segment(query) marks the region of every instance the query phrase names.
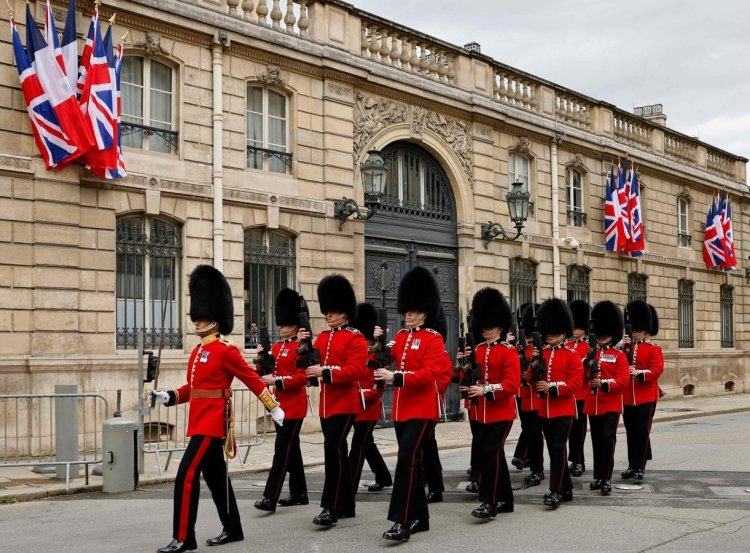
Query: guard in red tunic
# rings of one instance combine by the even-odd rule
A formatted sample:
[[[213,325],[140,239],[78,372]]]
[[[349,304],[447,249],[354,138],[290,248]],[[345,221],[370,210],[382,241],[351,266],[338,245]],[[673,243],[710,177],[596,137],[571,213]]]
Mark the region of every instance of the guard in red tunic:
[[[300,296],[296,291],[286,288],[279,291],[275,299],[274,315],[281,339],[273,344],[271,351],[273,362],[273,371],[269,374],[263,374],[260,379],[273,391],[275,396],[285,407],[285,418],[283,426],[276,424],[276,434],[272,464],[262,499],[255,502],[255,508],[266,512],[275,512],[277,504],[282,506],[305,505],[309,503],[299,436],[308,407],[306,389],[307,379],[305,370],[296,366],[298,341]],[[279,499],[287,472],[289,473],[289,497]],[[263,354],[263,345],[258,345],[259,356]],[[257,365],[256,369],[263,372],[261,367]]]
[[[357,314],[353,326],[359,330],[368,342],[368,369],[366,378],[361,379],[358,383],[365,410],[356,417],[349,455],[352,475],[353,492],[356,496],[365,459],[375,476],[375,483],[368,485],[368,491],[379,491],[386,487],[392,486],[392,478],[389,470],[373,438],[373,432],[376,422],[382,418],[382,403],[383,389],[375,387],[374,371],[377,367],[376,352],[371,350],[376,343],[376,331],[378,336],[382,336],[383,329],[377,326],[378,318],[377,309],[370,303],[359,303],[357,307]]]
[[[474,517],[482,519],[492,519],[500,512],[514,512],[514,502],[509,472],[504,450],[504,445],[516,415],[515,395],[520,383],[520,362],[515,348],[504,342],[512,317],[509,304],[502,294],[494,288],[484,288],[475,294],[472,301],[473,325],[485,341],[476,346],[475,357],[480,366],[482,377],[476,384],[468,387],[469,398],[477,398],[477,405],[469,414],[478,423],[477,432],[479,465],[479,499],[482,505],[471,512]]]
[[[584,406],[588,391],[588,386],[582,386],[581,390],[576,395],[576,415],[573,422],[568,442],[568,449],[569,471],[573,477],[580,477],[585,470],[584,444],[587,432],[587,418],[584,412]],[[588,335],[591,307],[587,302],[580,300],[573,300],[569,304],[573,317],[573,338],[566,343],[566,347],[575,350],[583,361],[587,357],[589,348]]]
[[[636,300],[627,305],[633,330],[633,363],[630,367],[631,380],[627,389],[623,394],[624,406],[623,418],[626,431],[628,448],[628,469],[621,474],[622,479],[633,478],[643,480],[650,443],[650,430],[659,393],[658,381],[664,369],[664,360],[661,347],[649,340],[658,333],[659,324],[658,315],[654,308],[641,300]],[[626,336],[623,340],[629,340]]]
[[[347,436],[358,414],[363,411],[358,382],[368,377],[367,358],[367,344],[363,334],[348,324],[356,317],[356,301],[354,291],[349,281],[343,275],[329,275],[321,280],[317,289],[318,298],[321,311],[325,316],[328,329],[319,333],[314,342],[314,347],[320,351],[321,363],[307,368],[306,372],[307,378],[320,378],[319,414],[324,440],[325,477],[320,506],[323,511],[312,520],[314,524],[327,527],[335,525],[339,517],[350,518],[355,516],[355,502],[352,486],[352,477],[348,455]],[[307,332],[301,331],[299,335],[301,339],[307,338]]]
[[[627,359],[624,353],[613,346],[622,339],[624,326],[622,312],[620,308],[610,301],[600,301],[592,309],[592,328],[597,340],[596,364],[589,377],[590,392],[586,400],[584,411],[589,417],[594,463],[594,481],[589,484],[590,490],[600,490],[602,495],[609,495],[611,491],[611,477],[613,469],[617,427],[622,409],[622,394],[629,382],[629,372]]]
[[[565,338],[572,335],[573,327],[572,315],[569,308],[561,299],[552,298],[542,303],[536,314],[539,331],[546,344],[542,351],[543,371],[541,377],[533,374],[533,368],[528,369],[527,378],[533,383],[539,408],[539,415],[550,461],[550,493],[544,495],[544,504],[553,508],[558,508],[561,502],[573,500],[572,482],[568,468],[566,447],[571,425],[575,414],[575,394],[580,390],[583,380],[581,359],[575,351],[565,347]]]
[[[382,535],[387,540],[408,541],[412,533],[429,530],[429,514],[425,493],[422,460],[425,442],[430,438],[439,416],[439,383],[451,375],[446,374],[445,349],[441,335],[436,331],[425,326],[426,321],[436,319],[440,304],[439,288],[433,274],[423,267],[416,267],[404,275],[399,285],[397,305],[399,313],[403,315],[407,327],[396,334],[391,351],[391,358],[396,368],[395,373],[384,367],[376,370],[375,379],[393,383],[394,391],[392,415],[399,448],[392,495],[387,518],[395,524]]]
[[[233,303],[230,286],[222,273],[209,265],[198,265],[189,277],[190,305],[190,316],[201,342],[192,352],[189,359],[185,385],[175,390],[153,392],[155,403],[169,406],[186,402],[190,402],[187,435],[190,439],[180,464],[175,482],[173,532],[173,541],[165,547],[158,549],[158,553],[178,553],[197,549],[195,526],[198,507],[200,479],[202,473],[217,509],[224,529],[220,535],[207,541],[207,545],[214,546],[244,539],[240,518],[234,493],[228,477],[224,455],[233,456],[234,450],[232,422],[231,385],[235,377],[240,379],[260,400],[278,424],[283,424],[284,413],[254,370],[247,364],[238,348],[219,336],[232,333],[234,321]]]

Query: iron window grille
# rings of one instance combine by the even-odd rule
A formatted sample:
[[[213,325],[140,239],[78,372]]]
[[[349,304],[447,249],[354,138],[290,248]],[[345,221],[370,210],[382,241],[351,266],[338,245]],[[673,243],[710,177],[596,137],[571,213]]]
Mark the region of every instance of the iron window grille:
[[[683,247],[690,247],[692,242],[692,237],[690,234],[686,234],[681,232],[678,232],[677,239],[678,237],[678,246]]]
[[[247,131],[247,151],[246,164],[248,168],[280,173],[290,173],[292,166],[292,155],[288,151],[288,106],[289,102],[286,95],[263,86],[252,85],[247,88],[247,104],[246,109]]]
[[[733,306],[733,288],[728,286],[722,286],[720,292],[720,308],[721,330],[721,348],[734,348]]]
[[[567,168],[567,183],[566,187],[567,205],[567,219],[568,225],[582,227],[587,221],[587,216],[584,210],[583,179],[583,174],[575,169]]]
[[[568,269],[567,301],[580,300],[589,303],[590,301],[590,292],[589,271],[584,268],[577,266],[569,266]]]
[[[628,276],[628,303],[637,300],[647,301],[647,277],[644,275],[636,273],[630,273]]]
[[[162,332],[161,323],[163,311],[166,307],[164,326],[164,347],[168,349],[179,349],[183,348],[181,323],[180,284],[182,248],[179,228],[165,220],[138,216],[121,218],[117,221],[116,244],[116,343],[117,349],[132,349],[136,347],[137,331],[143,330],[145,348],[158,348]]]
[[[512,312],[515,314],[520,306],[526,303],[531,303],[536,301],[536,289],[537,285],[536,268],[534,264],[527,260],[518,258],[510,259],[509,266],[509,289]]]
[[[693,327],[693,284],[685,280],[680,280],[678,284],[678,346],[681,348],[694,348]]]

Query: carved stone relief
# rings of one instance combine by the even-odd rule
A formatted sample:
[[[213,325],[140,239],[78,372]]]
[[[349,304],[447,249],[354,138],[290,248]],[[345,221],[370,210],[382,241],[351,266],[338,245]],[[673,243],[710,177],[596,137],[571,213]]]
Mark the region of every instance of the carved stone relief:
[[[531,145],[529,139],[525,137],[520,137],[518,141],[510,150],[515,153],[523,154],[527,155],[531,154]]]
[[[267,71],[258,75],[258,79],[262,82],[268,85],[281,86],[286,86],[286,82],[282,79],[281,75],[281,71],[279,67],[270,63],[267,67]]]
[[[161,35],[158,33],[150,31],[146,31],[145,36],[146,37],[145,41],[135,43],[133,46],[143,48],[149,55],[158,55],[160,54],[164,55],[168,53],[161,45]]]
[[[574,168],[585,171],[587,170],[584,157],[581,153],[576,153],[573,160],[567,166]]]
[[[365,96],[358,93],[355,96],[354,133],[354,140],[353,157],[355,164],[360,159],[364,149],[374,134],[386,127],[406,121],[406,106],[386,99]]]
[[[417,105],[413,109],[412,126],[412,131],[416,136],[421,136],[424,128],[432,131],[442,138],[451,148],[457,156],[471,185],[473,186],[473,179],[472,142],[470,136],[470,123],[456,120],[435,112],[429,111]]]

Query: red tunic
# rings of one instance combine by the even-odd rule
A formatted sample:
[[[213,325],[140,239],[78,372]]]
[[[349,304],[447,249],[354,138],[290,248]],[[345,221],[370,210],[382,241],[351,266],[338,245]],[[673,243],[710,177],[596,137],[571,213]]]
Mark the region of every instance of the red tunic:
[[[578,354],[582,361],[586,358],[588,354],[589,346],[587,338],[584,338],[576,340],[570,340],[566,341],[565,345],[567,348],[575,350]],[[576,395],[576,400],[579,401],[585,400],[588,393],[588,389],[585,369],[582,374],[583,378],[579,392]]]
[[[623,400],[626,405],[637,405],[657,401],[659,394],[659,388],[658,381],[664,369],[664,359],[661,347],[649,341],[634,341],[633,350],[637,377],[632,379],[628,388],[623,394]]]
[[[485,387],[485,394],[478,397],[476,409],[470,410],[470,419],[483,423],[491,423],[501,421],[511,421],[516,418],[516,405],[515,396],[520,383],[520,361],[514,347],[497,339],[496,341],[480,343],[476,348],[476,358],[482,370],[483,375],[478,385]]]
[[[272,375],[275,379],[275,390],[274,394],[277,400],[282,403],[286,419],[304,419],[307,413],[308,407],[306,388],[307,379],[305,369],[296,367],[298,342],[295,338],[285,340],[280,340],[273,344],[271,352],[274,357],[275,367]]]
[[[220,397],[208,399],[199,398],[191,399],[191,390],[223,390],[230,389],[234,378],[238,378],[258,397],[266,388],[257,373],[247,364],[239,349],[228,341],[212,336],[204,338],[201,343],[194,348],[189,359],[186,378],[187,383],[174,391],[177,403],[190,402],[187,436],[200,435],[222,438],[226,436],[225,409],[225,400]]]
[[[359,414],[356,419],[357,422],[364,421],[378,421],[382,416],[382,398],[384,390],[375,389],[375,383],[373,366],[375,366],[376,357],[376,353],[370,353],[368,356],[368,365],[366,377],[359,379],[357,383],[361,391],[362,398],[364,399],[365,407],[364,411]]]
[[[534,391],[534,396],[539,409],[539,416],[546,418],[551,418],[569,416],[576,416],[575,395],[580,389],[583,379],[582,375],[583,369],[581,359],[575,351],[561,345],[554,348],[545,347],[543,352],[546,380],[550,385],[550,389],[545,398],[536,398],[535,384],[531,382],[532,369],[528,370],[527,376]]]
[[[323,331],[315,338],[314,346],[320,350],[321,364],[323,371],[320,388],[319,417],[324,418],[341,414],[360,414],[362,410],[358,381],[365,378],[370,369],[366,367],[367,359],[367,344],[365,338],[357,329],[346,326],[341,326]]]
[[[584,413],[590,415],[600,415],[610,412],[622,413],[623,391],[627,388],[630,379],[627,358],[623,352],[612,347],[597,350],[597,360],[600,372],[599,377],[603,384],[594,395],[589,392],[584,407]]]
[[[391,358],[396,365],[393,384],[394,390],[392,413],[392,420],[399,422],[415,419],[428,419],[437,420],[439,416],[439,389],[438,382],[444,378],[442,373],[447,371],[444,343],[440,334],[431,329],[420,326],[410,330],[402,329],[396,334],[391,351]]]

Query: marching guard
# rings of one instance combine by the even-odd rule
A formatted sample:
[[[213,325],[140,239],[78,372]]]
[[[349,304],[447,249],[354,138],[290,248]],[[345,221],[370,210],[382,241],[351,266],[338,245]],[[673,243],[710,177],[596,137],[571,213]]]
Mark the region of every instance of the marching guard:
[[[397,366],[394,372],[386,368],[377,368],[376,379],[392,383],[394,388],[392,416],[398,443],[398,454],[392,494],[387,518],[395,524],[382,535],[385,540],[408,541],[413,533],[429,530],[429,514],[425,494],[422,461],[424,445],[434,431],[439,415],[439,396],[438,381],[450,377],[441,373],[446,371],[444,343],[439,332],[425,326],[426,321],[436,319],[440,304],[439,289],[434,277],[427,269],[418,266],[406,273],[399,284],[397,304],[398,312],[404,316],[406,327],[396,334],[391,351],[391,358]]]
[[[319,414],[324,440],[325,477],[320,506],[323,510],[312,520],[315,525],[330,527],[336,524],[339,518],[351,518],[355,516],[355,500],[352,488],[352,478],[347,447],[347,436],[358,414],[362,412],[358,381],[367,377],[367,345],[362,333],[348,324],[355,319],[357,302],[351,283],[342,275],[335,274],[324,277],[318,285],[317,292],[321,311],[325,316],[328,329],[319,333],[314,342],[314,347],[320,351],[321,363],[307,368],[306,374],[307,378],[320,378]],[[308,333],[301,330],[298,336],[302,339],[308,338]]]
[[[597,341],[596,367],[589,375],[590,392],[583,410],[589,417],[594,463],[594,481],[589,484],[590,490],[600,490],[602,495],[609,495],[611,491],[611,476],[613,471],[616,442],[616,434],[623,403],[622,393],[629,382],[629,370],[626,356],[622,351],[615,349],[615,344],[622,340],[624,327],[623,314],[619,307],[610,301],[605,300],[597,303],[591,313],[593,331]]]
[[[261,380],[268,386],[273,388],[275,397],[285,406],[285,420],[283,426],[276,424],[276,433],[273,458],[262,499],[255,502],[255,508],[266,512],[275,512],[277,504],[281,506],[308,505],[307,487],[299,436],[308,406],[306,390],[307,377],[304,369],[296,366],[298,342],[300,297],[296,291],[286,288],[279,291],[275,299],[274,315],[281,339],[274,343],[270,352],[273,360],[273,373],[261,375]],[[279,499],[287,471],[289,475],[289,497]],[[259,354],[263,352],[263,345],[258,345]]]
[[[371,351],[368,356],[368,369],[366,378],[362,379],[358,382],[364,410],[356,417],[349,455],[349,460],[351,467],[353,492],[356,496],[365,459],[375,476],[375,483],[368,485],[368,491],[379,491],[393,484],[390,472],[373,438],[373,430],[382,413],[382,398],[384,390],[376,388],[375,384],[374,371],[377,367],[376,352]],[[357,305],[356,318],[353,326],[362,333],[370,347],[374,346],[376,337],[382,336],[383,329],[377,326],[378,318],[378,313],[375,307],[370,303],[361,303]]]
[[[541,352],[534,352],[535,355],[542,355],[544,373],[541,378],[537,378],[532,374],[533,368],[528,369],[527,377],[531,383],[535,381],[535,389],[539,406],[539,415],[550,461],[550,493],[544,495],[544,504],[555,509],[562,503],[573,500],[572,482],[568,468],[566,447],[568,437],[575,412],[575,395],[579,390],[583,382],[583,369],[581,359],[575,351],[565,347],[565,338],[572,335],[573,327],[572,315],[566,303],[560,299],[552,298],[542,303],[536,314],[539,330],[546,345]]]
[[[207,545],[214,546],[244,539],[237,503],[228,475],[224,454],[233,458],[235,450],[232,422],[231,383],[236,376],[261,400],[277,424],[283,424],[284,412],[253,369],[247,364],[238,348],[220,337],[231,333],[234,322],[233,302],[230,286],[222,273],[210,265],[198,265],[189,276],[190,308],[189,313],[201,342],[193,350],[189,359],[185,384],[177,389],[167,391],[159,390],[152,392],[154,403],[168,406],[190,402],[187,435],[190,439],[179,466],[175,482],[172,543],[156,551],[160,553],[178,553],[197,549],[195,533],[201,473],[209,489],[223,526],[221,534],[207,541]]]
[[[634,478],[639,480],[643,480],[650,443],[650,430],[659,393],[658,381],[664,369],[664,359],[661,347],[651,342],[650,338],[658,333],[659,325],[658,314],[652,306],[641,300],[636,300],[627,305],[633,330],[633,342],[630,346],[633,353],[633,363],[630,367],[631,380],[627,389],[623,394],[624,406],[623,418],[626,431],[628,450],[628,468],[620,475],[624,479]]]
[[[587,417],[583,410],[588,391],[586,386],[582,385],[581,389],[576,395],[576,415],[573,421],[568,442],[568,457],[570,474],[574,477],[580,477],[585,471],[585,464],[584,445],[587,432]],[[589,304],[582,300],[573,300],[569,304],[573,318],[573,338],[566,343],[566,347],[575,350],[582,360],[586,358],[589,350],[588,335],[591,308]]]
[[[474,517],[482,519],[494,519],[498,512],[505,513],[514,511],[514,501],[508,466],[504,451],[504,445],[516,415],[515,397],[520,381],[520,362],[514,347],[504,342],[512,317],[509,303],[497,289],[487,287],[477,292],[472,301],[473,325],[485,341],[477,345],[475,355],[480,366],[482,377],[478,382],[468,388],[468,396],[478,400],[475,408],[470,411],[470,416],[478,423],[477,428],[479,471],[479,499],[482,505],[471,512]],[[458,356],[463,356],[465,352],[459,352]]]

